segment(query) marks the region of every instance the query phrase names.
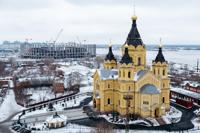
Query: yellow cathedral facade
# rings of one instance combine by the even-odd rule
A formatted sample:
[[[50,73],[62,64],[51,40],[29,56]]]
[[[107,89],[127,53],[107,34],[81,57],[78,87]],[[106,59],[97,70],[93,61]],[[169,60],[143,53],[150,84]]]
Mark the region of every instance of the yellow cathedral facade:
[[[142,40],[137,27],[136,20],[137,22],[137,17],[133,15],[132,20],[132,26],[125,43],[122,46],[122,57],[118,63],[112,51],[112,47],[110,44],[108,53],[105,58],[103,68],[96,70],[93,76],[93,106],[95,110],[103,113],[116,112],[123,116],[130,114],[137,114],[143,117],[159,117],[165,114],[165,112],[169,110],[170,106],[169,94],[170,90],[170,80],[168,76],[168,63],[165,59],[162,52],[162,48],[160,45],[157,56],[156,56],[154,61],[153,59],[151,68],[146,66],[146,49],[145,45]]]

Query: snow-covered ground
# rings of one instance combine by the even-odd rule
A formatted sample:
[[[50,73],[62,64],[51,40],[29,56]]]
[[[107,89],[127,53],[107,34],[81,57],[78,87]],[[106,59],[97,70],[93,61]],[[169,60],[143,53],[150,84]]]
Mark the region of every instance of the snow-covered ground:
[[[198,117],[192,120],[193,125],[194,123],[195,128],[199,128],[200,130],[200,117]]]
[[[28,96],[29,94],[29,99],[32,100],[28,103],[31,104],[32,104],[47,100],[58,97],[72,93],[73,92],[67,91],[63,93],[59,93],[55,94],[53,91],[52,87],[38,87],[36,88],[27,88],[25,91]]]
[[[112,115],[110,114],[111,115],[106,116],[108,115],[102,115],[98,116],[101,117],[107,120],[108,122],[116,124],[121,124],[125,125],[126,121],[125,118],[119,118],[119,120],[115,122],[112,121]],[[141,119],[137,119],[139,120],[132,120],[134,121],[130,120],[129,123],[130,124],[134,124],[138,125],[136,124],[140,125],[141,123],[145,123],[143,124],[142,125],[146,124],[144,125],[147,126],[151,126],[149,123]]]
[[[106,132],[106,130],[111,132],[116,133],[126,133],[125,129],[107,129],[101,128],[101,129],[94,127],[90,127],[74,124],[68,123],[65,127],[57,129],[46,129],[39,131],[32,131],[32,133],[63,133],[61,132],[66,133],[91,133],[102,132]],[[147,130],[149,131],[145,130],[129,130],[129,133],[135,133],[133,132],[140,133],[156,133],[154,132],[159,133],[170,133],[166,131],[157,131]],[[37,125],[40,127],[43,125]],[[194,133],[196,132],[191,132]],[[197,131],[196,133],[198,133]]]
[[[11,115],[15,113],[24,109],[24,108],[18,105],[15,100],[15,96],[13,90],[8,90],[8,92],[4,100],[4,101],[0,106],[0,122],[6,119]]]
[[[170,107],[170,111],[168,112],[166,112],[166,114],[162,116],[162,118],[165,122],[167,124],[176,123],[180,121],[182,114],[183,113],[174,107]],[[98,116],[101,117],[107,120],[108,122],[116,124],[125,124],[125,119],[123,118],[119,118],[119,120],[115,122],[113,122],[112,117],[112,116],[110,113],[107,117],[107,115],[102,115]],[[131,121],[130,119],[129,124],[135,124],[142,125],[140,124],[147,126],[151,126],[151,124],[146,121],[144,120],[146,119],[136,119],[138,120],[133,120]],[[153,123],[153,126],[158,126],[160,125],[156,119],[154,118],[149,118],[151,117],[147,118],[145,118]]]
[[[84,95],[77,97],[74,99],[64,102],[59,102],[56,104],[52,106],[55,108],[54,112],[57,111],[57,112],[62,111],[65,109],[63,108],[75,107],[79,105],[81,101],[90,96]],[[22,118],[26,118],[26,117],[35,115],[44,114],[49,112],[48,109],[48,107],[44,108],[42,108],[42,109],[26,113],[26,114],[21,117]],[[21,114],[21,113],[17,115],[13,118],[13,120],[17,120],[19,115]]]
[[[171,106],[170,109],[170,111],[166,112],[167,113],[163,116],[162,117],[164,121],[168,124],[175,123],[179,122],[182,116],[182,112],[177,109],[176,108]]]

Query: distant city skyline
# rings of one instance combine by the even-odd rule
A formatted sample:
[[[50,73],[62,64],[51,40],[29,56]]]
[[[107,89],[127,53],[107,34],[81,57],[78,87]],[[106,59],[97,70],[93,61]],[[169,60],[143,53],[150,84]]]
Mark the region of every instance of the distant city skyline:
[[[112,39],[113,44],[123,44],[125,41],[131,27],[131,17],[133,14],[133,0],[89,0],[39,0],[0,0],[0,15],[1,19],[0,24],[0,40],[1,44],[4,40],[13,41],[17,40],[21,41],[25,41],[25,39],[32,39],[33,42],[44,42],[55,39],[60,29],[64,29],[57,42],[79,41],[88,43],[103,44],[109,43],[109,40]],[[199,27],[200,19],[200,8],[199,10],[200,1],[196,0],[192,0],[188,1],[184,0],[170,0],[166,1],[154,0],[149,1],[141,0],[135,0],[136,8],[136,14],[138,17],[137,25],[142,38],[145,44],[158,44],[160,36],[162,39],[164,44],[200,44],[200,25]]]

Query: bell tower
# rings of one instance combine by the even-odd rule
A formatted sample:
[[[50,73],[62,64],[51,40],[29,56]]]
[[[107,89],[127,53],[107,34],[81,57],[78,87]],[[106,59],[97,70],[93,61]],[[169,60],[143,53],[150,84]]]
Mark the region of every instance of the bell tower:
[[[164,106],[166,110],[169,110],[170,106],[169,107],[170,101],[169,101],[170,85],[170,80],[168,76],[168,63],[165,59],[162,51],[162,43],[160,39],[160,44],[158,53],[155,59],[156,60],[153,60],[152,64],[152,68],[153,74],[161,79],[161,91],[162,89],[161,94],[161,102]]]
[[[133,15],[131,19],[132,19],[132,26],[130,31],[126,40],[126,44],[128,45],[128,49],[130,57],[132,58],[132,62],[134,63],[134,67],[136,71],[140,70],[144,70],[146,65],[146,49],[144,44],[142,40],[139,32],[137,26],[136,22],[137,20],[137,16],[135,15]],[[122,53],[124,53],[125,47],[125,43],[122,47]]]
[[[115,57],[114,56],[113,52],[112,51],[112,46],[110,41],[109,47],[109,51],[104,60],[104,65],[103,63],[104,69],[116,69],[117,67],[117,61]]]

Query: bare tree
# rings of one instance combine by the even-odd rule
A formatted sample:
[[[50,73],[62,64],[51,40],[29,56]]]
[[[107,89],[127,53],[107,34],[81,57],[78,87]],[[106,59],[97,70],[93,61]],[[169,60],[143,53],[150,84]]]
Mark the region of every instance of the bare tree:
[[[95,58],[95,60],[97,64],[97,68],[100,68],[100,65],[103,63],[104,59],[102,57],[98,56]]]
[[[16,59],[14,57],[10,57],[8,60],[8,61],[14,69],[15,66],[16,68]]]
[[[107,123],[103,122],[99,122],[96,126],[95,130],[90,132],[95,133],[116,133],[116,132],[113,127],[113,126]]]
[[[5,63],[1,61],[0,62],[0,75],[3,75],[5,72]]]

